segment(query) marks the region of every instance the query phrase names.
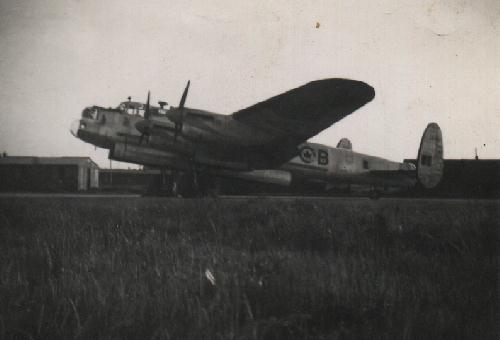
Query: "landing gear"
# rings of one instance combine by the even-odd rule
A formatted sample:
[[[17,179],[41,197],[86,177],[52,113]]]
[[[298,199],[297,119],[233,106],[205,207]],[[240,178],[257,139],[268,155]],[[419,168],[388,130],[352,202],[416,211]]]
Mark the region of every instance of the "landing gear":
[[[174,170],[168,172],[164,169],[160,169],[160,175],[154,175],[151,179],[145,196],[162,196],[187,198],[204,197],[216,197],[219,195],[221,184],[219,179],[210,175],[203,171],[178,171]]]
[[[201,172],[179,172],[177,171],[172,174],[172,195],[175,197],[191,198],[200,197],[217,197],[220,191],[220,182],[218,179]]]
[[[374,187],[372,187],[372,189],[370,191],[369,198],[372,199],[376,200],[380,199],[381,195],[381,191]]]
[[[152,176],[145,194],[147,196],[171,196],[171,192],[172,180],[171,176],[167,173],[165,169],[160,169],[160,174]]]
[[[192,173],[188,172],[184,172],[174,171],[172,174],[172,196],[176,197],[180,197],[189,198],[196,197],[198,191],[197,176]]]

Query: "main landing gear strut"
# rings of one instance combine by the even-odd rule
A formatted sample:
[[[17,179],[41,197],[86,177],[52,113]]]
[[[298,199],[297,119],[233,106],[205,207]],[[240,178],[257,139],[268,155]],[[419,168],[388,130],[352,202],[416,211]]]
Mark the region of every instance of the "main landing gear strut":
[[[164,196],[188,198],[203,197],[217,197],[220,190],[220,180],[202,171],[171,171],[168,175],[165,169],[161,169],[160,176],[155,176],[150,183],[148,190],[148,195],[159,196]]]
[[[220,188],[220,182],[218,179],[201,172],[182,172],[176,171],[172,173],[172,195],[176,197],[190,198],[199,197],[215,197],[219,194]]]

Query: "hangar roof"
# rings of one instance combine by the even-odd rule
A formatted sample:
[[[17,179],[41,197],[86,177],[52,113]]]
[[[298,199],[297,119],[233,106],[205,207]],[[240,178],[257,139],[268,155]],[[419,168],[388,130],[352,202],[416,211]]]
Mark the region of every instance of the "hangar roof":
[[[0,157],[0,165],[6,164],[19,165],[39,164],[44,165],[68,165],[89,166],[93,167],[98,168],[98,165],[89,157],[46,157],[24,156],[6,156],[4,157]]]

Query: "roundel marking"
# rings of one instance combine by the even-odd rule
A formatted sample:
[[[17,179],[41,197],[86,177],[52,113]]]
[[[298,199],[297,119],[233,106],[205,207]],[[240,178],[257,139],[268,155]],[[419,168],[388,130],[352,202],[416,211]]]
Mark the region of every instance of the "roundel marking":
[[[314,161],[316,154],[315,156],[315,151],[311,147],[305,146],[300,149],[299,158],[305,163],[310,163]]]

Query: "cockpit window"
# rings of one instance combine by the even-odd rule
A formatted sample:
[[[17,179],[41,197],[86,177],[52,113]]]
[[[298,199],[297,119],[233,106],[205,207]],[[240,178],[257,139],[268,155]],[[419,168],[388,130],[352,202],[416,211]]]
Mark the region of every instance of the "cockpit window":
[[[93,107],[87,107],[89,108],[85,108],[82,113],[82,118],[84,118],[96,120],[98,117],[98,112],[97,108]]]

